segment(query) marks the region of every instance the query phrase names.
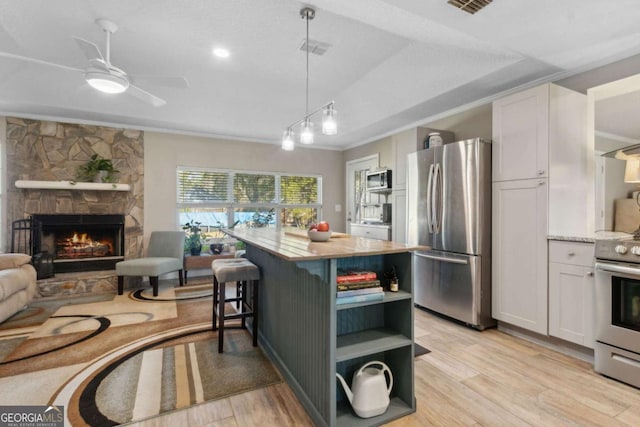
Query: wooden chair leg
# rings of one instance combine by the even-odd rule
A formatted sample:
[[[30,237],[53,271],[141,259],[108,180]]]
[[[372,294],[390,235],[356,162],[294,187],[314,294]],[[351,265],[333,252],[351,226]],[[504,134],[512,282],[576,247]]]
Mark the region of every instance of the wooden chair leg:
[[[213,279],[213,301],[212,308],[213,306],[212,321],[212,330],[217,330],[217,324],[216,305],[218,302],[218,298],[219,284],[214,274]]]
[[[149,279],[151,285],[153,289],[153,295],[154,297],[158,296],[158,276],[150,276]]]
[[[219,325],[218,332],[218,353],[223,353],[223,349],[225,314],[224,307],[225,309],[225,282],[219,283],[220,293],[218,315],[218,321]]]
[[[236,298],[242,298],[238,301],[236,301],[236,306],[240,312],[244,312],[246,308],[247,298],[247,281],[237,281],[237,287]],[[242,316],[241,321],[241,328],[246,329],[246,318]]]
[[[179,277],[179,284],[180,286],[184,286],[183,271],[183,269],[181,269],[178,271]],[[185,273],[185,277],[186,279],[186,275]]]
[[[253,345],[255,348],[258,344],[258,306],[259,308],[258,299],[258,295],[259,281],[255,280],[252,283],[252,297],[253,301],[252,302],[253,324]]]
[[[118,279],[118,295],[123,295],[124,287],[124,276],[118,276],[117,281]]]

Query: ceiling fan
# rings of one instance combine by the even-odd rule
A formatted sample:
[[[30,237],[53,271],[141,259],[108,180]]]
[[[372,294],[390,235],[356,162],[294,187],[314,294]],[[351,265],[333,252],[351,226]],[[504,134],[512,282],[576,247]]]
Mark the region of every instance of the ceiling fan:
[[[102,92],[114,94],[126,92],[156,107],[165,105],[166,101],[132,84],[144,81],[155,84],[177,88],[188,88],[188,81],[183,77],[147,76],[139,76],[129,75],[123,70],[110,63],[110,49],[111,35],[116,32],[118,28],[116,24],[106,19],[99,19],[95,21],[106,33],[106,40],[105,57],[96,44],[78,37],[73,37],[89,61],[88,65],[85,69],[81,69],[38,59],[0,51],[0,56],[64,69],[82,73],[87,83],[94,88]]]

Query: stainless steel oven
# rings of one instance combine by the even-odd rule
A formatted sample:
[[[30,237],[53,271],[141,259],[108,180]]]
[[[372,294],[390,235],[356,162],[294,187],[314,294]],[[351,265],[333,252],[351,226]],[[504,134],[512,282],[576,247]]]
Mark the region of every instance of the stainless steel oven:
[[[595,289],[596,303],[596,338],[594,359],[595,371],[640,388],[640,241],[628,240],[596,241]]]

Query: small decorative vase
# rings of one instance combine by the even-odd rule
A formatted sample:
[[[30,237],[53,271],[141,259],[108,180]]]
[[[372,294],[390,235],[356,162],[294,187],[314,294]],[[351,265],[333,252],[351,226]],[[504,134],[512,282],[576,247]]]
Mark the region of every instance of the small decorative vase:
[[[93,182],[97,183],[101,183],[106,182],[106,178],[108,177],[109,172],[105,170],[99,170],[93,180]]]
[[[196,256],[200,255],[202,247],[201,244],[200,246],[192,247],[190,248],[190,252],[192,256]]]

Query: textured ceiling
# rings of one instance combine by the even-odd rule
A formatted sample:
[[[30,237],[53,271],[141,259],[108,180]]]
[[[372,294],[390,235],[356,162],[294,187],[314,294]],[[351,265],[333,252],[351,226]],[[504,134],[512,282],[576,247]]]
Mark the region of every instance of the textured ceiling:
[[[111,43],[111,63],[133,75],[183,76],[189,83],[188,89],[166,87],[140,80],[139,87],[167,101],[163,107],[153,107],[128,94],[104,95],[86,85],[81,72],[0,56],[0,114],[97,123],[234,138],[279,144],[283,128],[305,115],[305,55],[299,48],[305,36],[305,24],[298,11],[308,3],[286,0],[20,0],[0,0],[0,51],[82,69],[88,64],[72,36],[95,42],[104,52],[104,34],[94,21],[106,17],[120,26]],[[474,16],[458,10],[441,0],[317,0],[312,3],[317,15],[310,23],[310,38],[331,45],[323,56],[310,55],[310,110],[334,99],[339,113],[339,135],[332,136],[316,135],[316,147],[340,149],[369,141],[470,103],[475,103],[512,88],[550,80],[640,53],[640,3],[636,0],[496,0]],[[210,55],[213,47],[221,45],[231,50],[231,57],[224,61]]]

